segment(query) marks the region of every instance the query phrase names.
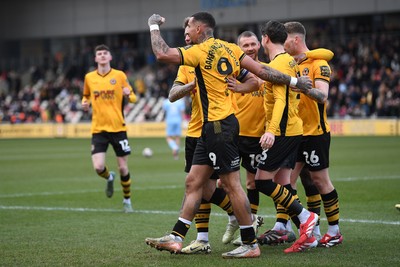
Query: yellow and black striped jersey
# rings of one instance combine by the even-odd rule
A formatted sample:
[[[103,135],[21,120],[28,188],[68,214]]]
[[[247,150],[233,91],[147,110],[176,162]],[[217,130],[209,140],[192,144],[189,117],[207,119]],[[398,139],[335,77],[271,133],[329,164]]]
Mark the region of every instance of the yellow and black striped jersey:
[[[265,131],[265,122],[264,99],[265,90],[264,87],[264,83],[262,83],[257,91],[245,94],[241,93],[235,93],[236,100],[238,108],[238,112],[235,114],[239,122],[240,130],[239,136],[257,137],[261,137]],[[261,62],[262,64],[266,63]]]
[[[266,115],[266,131],[273,133],[276,136],[292,136],[301,135],[303,131],[302,121],[298,113],[298,107],[300,99],[300,94],[291,90],[288,85],[280,84],[274,84],[269,82],[265,82],[266,92],[264,99],[265,100],[264,104]],[[293,57],[286,53],[280,53],[269,64],[269,66],[293,77],[299,76],[300,72],[299,67]]]
[[[330,132],[330,128],[329,124],[327,120],[326,103],[319,103],[306,96],[302,94],[301,97],[299,107],[299,114],[303,121],[303,127],[304,135],[320,135],[324,133]],[[323,80],[329,83],[330,81],[331,70],[327,62],[327,61],[319,59],[312,59],[308,58],[298,64],[302,75],[308,75],[313,82],[313,86],[315,89],[315,80]]]
[[[195,72],[200,95],[202,115],[202,122],[221,120],[224,119],[237,111],[236,100],[234,93],[228,90],[226,80],[227,76],[232,76],[238,79],[241,74],[240,62],[246,54],[236,44],[230,43],[214,38],[210,38],[202,43],[190,46],[183,47],[178,49],[181,55],[181,64],[191,66],[195,68]]]
[[[82,101],[86,100],[91,102],[92,110],[92,118],[91,133],[109,132],[115,132],[126,131],[126,127],[124,118],[123,109],[124,103],[123,88],[128,86],[131,90],[131,93],[129,97],[129,102],[136,102],[136,96],[134,93],[124,72],[112,68],[108,73],[102,76],[97,71],[97,70],[87,73],[84,80],[83,97]]]
[[[202,126],[202,117],[200,111],[200,101],[198,89],[197,85],[190,93],[191,101],[192,102],[191,107],[191,117],[188,126],[187,132],[186,136],[197,138],[201,136]],[[194,68],[189,66],[181,65],[178,70],[178,73],[174,83],[178,83],[183,85],[187,84],[191,82],[195,79],[195,73]]]

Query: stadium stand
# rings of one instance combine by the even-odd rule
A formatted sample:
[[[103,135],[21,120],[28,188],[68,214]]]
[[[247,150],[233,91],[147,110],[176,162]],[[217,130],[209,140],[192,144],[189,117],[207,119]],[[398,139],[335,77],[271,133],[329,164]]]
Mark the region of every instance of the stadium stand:
[[[307,33],[311,42],[310,48],[324,47],[333,50],[336,56],[330,63],[333,71],[331,81],[328,116],[338,118],[400,117],[400,25],[376,25],[371,17],[359,23],[348,23],[339,29],[328,23],[321,23],[321,20],[308,21],[308,29],[313,29]],[[68,58],[67,54],[56,53],[50,61],[40,65],[32,65],[28,68],[0,70],[0,123],[37,123],[41,122],[70,123],[84,122],[90,120],[90,114],[81,111],[80,102],[84,74],[93,66],[92,47],[84,46],[74,58]],[[128,123],[148,121],[162,121],[164,116],[161,106],[176,75],[177,67],[158,63],[154,61],[151,51],[144,52],[135,50],[134,45],[121,37],[121,42],[113,45],[114,57],[113,64],[126,72],[139,98],[138,104],[128,104],[124,109]]]

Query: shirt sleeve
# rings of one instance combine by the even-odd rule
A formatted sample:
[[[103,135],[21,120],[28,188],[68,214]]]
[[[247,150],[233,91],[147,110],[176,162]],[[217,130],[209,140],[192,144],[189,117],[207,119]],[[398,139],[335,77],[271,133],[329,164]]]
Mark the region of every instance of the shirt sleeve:
[[[88,102],[90,103],[90,89],[88,85],[88,76],[86,75],[84,79],[83,94],[81,103]]]
[[[190,46],[182,47],[178,48],[179,53],[180,51],[181,57],[181,65],[185,65],[195,67],[199,65],[199,58],[201,58],[195,55],[199,55],[197,54],[201,53],[201,48],[200,50],[199,45],[192,45],[194,46]]]

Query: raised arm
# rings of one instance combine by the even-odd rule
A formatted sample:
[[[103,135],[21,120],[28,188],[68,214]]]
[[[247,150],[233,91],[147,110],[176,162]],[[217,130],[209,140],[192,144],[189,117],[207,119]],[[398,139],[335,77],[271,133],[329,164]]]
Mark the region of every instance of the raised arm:
[[[151,40],[152,49],[158,61],[174,64],[181,64],[181,57],[179,52],[177,48],[170,48],[161,35],[160,32],[159,26],[165,22],[165,18],[162,17],[158,14],[154,14],[148,18],[148,24],[150,28]]]
[[[324,48],[319,48],[311,50],[299,54],[294,56],[295,59],[298,63],[306,59],[306,58],[319,59],[329,61],[333,58],[334,54],[332,51]]]
[[[333,58],[334,54],[331,50],[323,48],[318,48],[316,49],[310,50],[305,53],[307,58],[319,59],[323,59],[324,60],[329,61]]]

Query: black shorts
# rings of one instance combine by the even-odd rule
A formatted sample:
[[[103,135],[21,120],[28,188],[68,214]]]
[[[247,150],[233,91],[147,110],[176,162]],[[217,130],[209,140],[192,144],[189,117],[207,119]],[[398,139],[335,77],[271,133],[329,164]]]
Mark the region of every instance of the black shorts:
[[[311,171],[318,171],[329,167],[329,153],[330,147],[331,137],[330,133],[326,133],[316,136],[303,136],[303,138],[298,151],[297,160],[299,162],[305,162],[307,168]]]
[[[185,167],[184,171],[188,174],[191,168],[195,150],[199,138],[193,137],[188,137],[188,135],[185,139]],[[215,180],[219,178],[217,173],[215,171],[210,178]]]
[[[192,137],[188,137],[188,135],[185,139],[185,167],[184,171],[188,174],[191,168],[194,154],[194,152],[199,138]]]
[[[289,168],[293,169],[295,166],[298,149],[302,139],[301,135],[297,136],[276,136],[275,141],[272,147],[268,150],[264,150],[259,164],[258,163],[258,168],[269,172],[275,171],[279,168]]]
[[[127,136],[127,131],[119,132],[114,133],[106,132],[96,133],[92,135],[92,148],[91,155],[98,153],[106,152],[109,144],[111,144],[117,157],[122,157],[131,154],[131,148],[130,148]]]
[[[251,173],[255,174],[257,170],[257,166],[262,156],[262,150],[261,146],[259,142],[260,138],[259,137],[255,137],[239,136],[239,153],[241,160],[241,166]]]
[[[239,129],[238,119],[232,114],[223,120],[203,123],[202,134],[197,144],[193,160],[193,165],[208,165],[214,168],[215,171],[219,174],[224,174],[240,170],[240,162],[238,145]]]

